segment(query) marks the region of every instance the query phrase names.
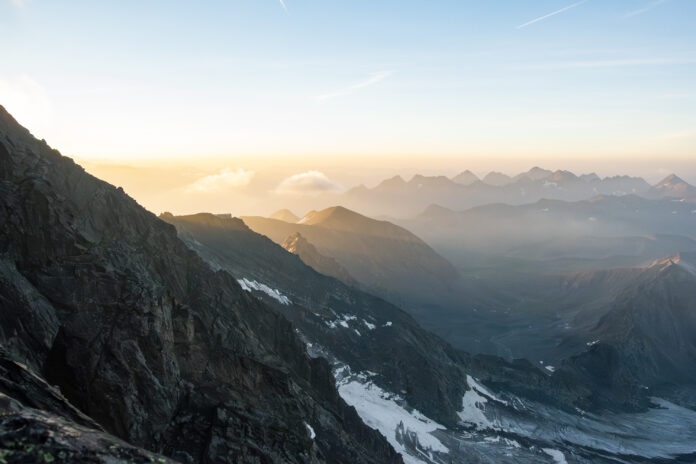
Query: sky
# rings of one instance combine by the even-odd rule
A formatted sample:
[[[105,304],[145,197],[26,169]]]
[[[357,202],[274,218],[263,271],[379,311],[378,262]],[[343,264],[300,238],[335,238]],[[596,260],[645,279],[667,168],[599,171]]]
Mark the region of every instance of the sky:
[[[608,171],[635,170],[642,165],[650,176],[678,167],[696,174],[692,161],[696,158],[696,0],[502,0],[498,1],[390,0],[308,0],[146,1],[0,0],[0,103],[35,134],[65,154],[85,161],[178,163],[202,168],[207,161],[216,173],[231,179],[278,165],[303,165],[287,175],[327,169],[324,164],[339,165],[347,172],[399,170],[455,171],[462,168],[517,170],[541,163]]]

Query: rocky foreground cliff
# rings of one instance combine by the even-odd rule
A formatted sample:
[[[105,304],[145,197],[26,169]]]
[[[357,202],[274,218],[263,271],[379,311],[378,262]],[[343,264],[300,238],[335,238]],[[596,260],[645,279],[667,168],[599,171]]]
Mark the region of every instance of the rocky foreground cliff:
[[[81,167],[33,137],[0,106],[0,345],[0,439],[3,443],[1,462],[35,462],[54,459],[76,462],[153,461],[155,452],[181,462],[228,462],[243,463],[292,462],[398,463],[401,459],[378,432],[364,425],[355,412],[339,397],[326,360],[309,357],[289,321],[242,290],[229,273],[214,271],[178,239],[175,229],[142,208],[122,191],[87,174]]]

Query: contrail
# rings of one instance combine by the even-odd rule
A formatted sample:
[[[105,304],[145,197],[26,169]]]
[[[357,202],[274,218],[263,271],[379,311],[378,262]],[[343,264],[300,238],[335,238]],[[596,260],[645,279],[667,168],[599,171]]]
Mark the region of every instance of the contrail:
[[[390,76],[393,71],[380,71],[382,72],[373,73],[368,79],[353,84],[345,88],[335,92],[317,96],[316,99],[320,101],[324,101],[333,98],[349,94],[357,90],[374,85]]]
[[[550,13],[534,19],[520,25],[516,26],[517,29],[520,29],[535,23],[556,15],[564,12],[568,10],[576,7],[586,2],[587,0],[580,1],[560,9]]]
[[[287,14],[288,10],[284,1],[285,0],[279,0],[281,5]]]
[[[666,3],[667,0],[657,0],[648,5],[644,7],[630,12],[623,17],[627,18],[642,14],[658,6],[663,3]]]

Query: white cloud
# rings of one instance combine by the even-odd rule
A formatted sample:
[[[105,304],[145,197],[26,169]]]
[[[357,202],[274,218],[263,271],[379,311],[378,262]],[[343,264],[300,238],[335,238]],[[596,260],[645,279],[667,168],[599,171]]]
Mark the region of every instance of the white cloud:
[[[588,0],[583,0],[578,2],[577,2],[560,9],[547,14],[536,18],[515,27],[518,29],[521,29],[530,25],[546,19],[548,18],[564,12],[575,7],[579,6]]]
[[[30,0],[11,0],[11,3],[18,7],[22,7],[26,5],[29,1]]]
[[[288,10],[287,7],[284,1],[285,0],[279,0],[281,5],[287,14]]]
[[[186,188],[187,192],[210,193],[222,193],[232,189],[247,186],[251,181],[255,173],[254,171],[249,171],[239,168],[234,170],[227,168],[222,170],[218,173],[201,178]]]
[[[316,195],[324,193],[337,192],[343,189],[342,187],[329,179],[326,175],[319,171],[313,170],[291,176],[285,179],[276,187],[275,192],[279,194],[304,195]]]
[[[323,101],[337,97],[347,95],[363,88],[374,85],[385,79],[391,75],[393,71],[381,71],[372,74],[368,79],[353,84],[343,89],[333,92],[317,96],[316,100]]]

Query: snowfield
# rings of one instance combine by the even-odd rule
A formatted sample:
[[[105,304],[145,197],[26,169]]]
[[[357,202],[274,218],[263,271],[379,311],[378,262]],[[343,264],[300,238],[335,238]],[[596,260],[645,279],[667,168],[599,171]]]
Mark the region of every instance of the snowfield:
[[[280,303],[284,305],[290,305],[291,303],[290,299],[284,295],[278,290],[272,288],[267,285],[254,280],[251,280],[244,278],[236,280],[242,288],[242,289],[248,292],[257,291],[263,292]]]
[[[337,369],[337,378],[343,377],[337,384],[340,396],[350,405],[354,407],[364,422],[369,426],[378,430],[403,457],[406,463],[420,464],[427,462],[408,454],[403,444],[403,436],[407,434],[417,437],[418,442],[428,456],[430,451],[436,451],[442,453],[448,453],[449,449],[430,433],[436,430],[446,430],[443,426],[425,416],[417,410],[404,408],[404,400],[399,396],[385,391],[369,380],[370,374],[365,373],[354,375],[344,373],[350,369],[346,367]]]

